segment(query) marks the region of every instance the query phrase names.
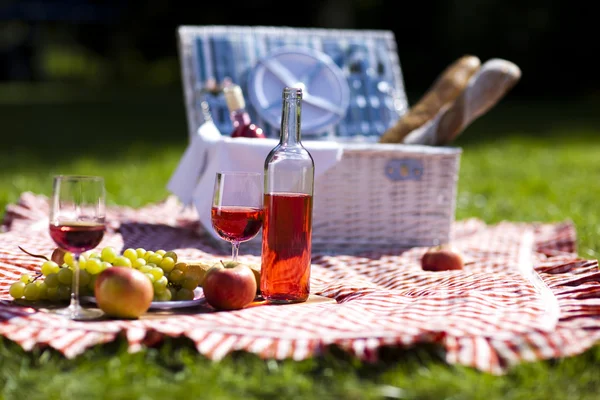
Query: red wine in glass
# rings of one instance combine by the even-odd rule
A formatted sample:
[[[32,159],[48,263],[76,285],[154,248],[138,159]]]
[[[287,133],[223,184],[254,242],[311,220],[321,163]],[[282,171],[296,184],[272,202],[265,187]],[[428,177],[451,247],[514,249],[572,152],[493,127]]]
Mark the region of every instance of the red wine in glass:
[[[73,270],[73,280],[71,286],[71,301],[68,307],[60,309],[54,309],[50,311],[76,320],[83,320],[96,319],[104,314],[100,309],[86,309],[81,306],[79,300],[79,269],[78,260],[81,253],[94,248],[99,245],[104,235],[105,227],[105,193],[104,178],[96,176],[61,175],[54,177],[49,220],[49,234],[53,241],[64,250],[72,252],[75,263]]]
[[[228,241],[232,242],[234,241],[241,242],[249,240],[255,237],[258,233],[262,225],[262,209],[252,207],[230,206],[224,206],[222,207],[212,207],[211,212],[212,225],[219,236]]]
[[[56,225],[50,225],[49,229],[51,237],[60,248],[75,253],[81,253],[94,248],[100,243],[103,237],[105,228],[104,224],[91,222],[79,222],[62,222]]]
[[[262,228],[263,181],[261,173],[234,171],[229,172],[218,172],[215,177],[215,181],[211,211],[211,218],[212,226],[218,236],[232,244],[232,260],[236,262],[240,243],[254,238]]]

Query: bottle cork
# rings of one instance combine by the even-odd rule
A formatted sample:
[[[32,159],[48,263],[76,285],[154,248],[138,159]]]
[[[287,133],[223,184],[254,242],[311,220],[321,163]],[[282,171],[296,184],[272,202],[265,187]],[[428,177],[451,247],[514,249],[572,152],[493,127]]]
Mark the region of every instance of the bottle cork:
[[[230,111],[240,110],[245,108],[245,102],[242,91],[240,86],[236,84],[231,84],[233,85],[226,86],[223,90],[225,96],[226,104]]]

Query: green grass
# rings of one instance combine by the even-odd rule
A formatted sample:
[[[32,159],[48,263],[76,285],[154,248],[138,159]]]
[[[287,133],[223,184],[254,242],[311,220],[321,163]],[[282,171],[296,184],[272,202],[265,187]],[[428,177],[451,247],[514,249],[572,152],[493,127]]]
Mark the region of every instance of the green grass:
[[[380,364],[364,364],[332,348],[325,356],[300,362],[263,361],[250,354],[235,354],[216,364],[201,357],[186,339],[170,339],[160,346],[129,355],[122,341],[94,348],[72,361],[51,350],[37,349],[29,353],[7,340],[0,338],[0,399],[52,399],[77,398],[152,399],[156,398],[337,399],[411,398],[420,399],[597,399],[600,389],[597,367],[600,362],[600,347],[570,358],[519,365],[500,378],[463,367],[446,365],[438,348],[420,348],[403,351],[387,349]],[[0,217],[7,203],[14,203],[22,191],[50,194],[50,175],[57,173],[79,173],[102,174],[106,179],[110,203],[137,206],[161,200],[168,195],[165,186],[188,141],[181,92],[133,92],[106,90],[96,93],[82,90],[14,88],[0,91]],[[600,196],[600,148],[597,104],[585,100],[557,101],[506,101],[469,127],[456,143],[463,148],[458,191],[456,219],[478,217],[491,224],[502,220],[551,222],[572,219],[577,226],[580,255],[596,259],[600,248],[600,229],[597,200]]]

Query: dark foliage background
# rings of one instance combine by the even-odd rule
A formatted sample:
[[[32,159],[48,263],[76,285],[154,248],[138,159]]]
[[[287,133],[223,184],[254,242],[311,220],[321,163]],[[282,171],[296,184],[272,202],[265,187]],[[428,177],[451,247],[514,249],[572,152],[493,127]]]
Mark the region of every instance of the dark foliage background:
[[[310,0],[291,2],[264,0],[240,1],[84,0],[1,0],[0,5],[0,81],[69,81],[86,84],[164,86],[180,84],[175,34],[178,25],[258,25],[391,30],[395,34],[407,91],[420,95],[444,67],[463,54],[475,54],[483,60],[495,57],[508,59],[521,67],[524,76],[511,95],[528,97],[597,96],[599,87],[597,68],[592,59],[598,48],[595,16],[584,3],[565,0],[546,1],[542,0],[434,0],[415,2],[392,0]]]

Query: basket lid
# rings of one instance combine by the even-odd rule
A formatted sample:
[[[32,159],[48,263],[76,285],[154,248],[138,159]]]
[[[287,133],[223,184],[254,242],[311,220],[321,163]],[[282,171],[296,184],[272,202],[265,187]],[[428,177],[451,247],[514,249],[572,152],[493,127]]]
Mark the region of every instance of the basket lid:
[[[223,93],[212,92],[210,83],[228,80],[241,86],[246,102],[246,108],[253,122],[260,126],[267,137],[274,138],[279,136],[281,110],[277,110],[281,100],[282,86],[276,86],[279,80],[264,62],[269,59],[282,63],[288,72],[299,66],[311,67],[315,79],[304,78],[301,70],[298,74],[310,94],[328,100],[323,104],[303,102],[302,129],[304,139],[374,142],[407,111],[408,106],[394,33],[386,30],[365,30],[279,27],[275,26],[179,26],[178,40],[187,117],[190,137],[195,135],[200,125],[208,119],[212,120],[221,132],[230,132],[233,128]],[[287,63],[280,51],[295,51],[295,56],[288,55],[293,61]],[[340,118],[340,111],[331,104],[347,110],[344,117]],[[253,99],[259,106],[255,107],[251,98],[255,91],[262,94]],[[348,101],[344,95],[346,85],[349,89]],[[323,86],[319,91],[316,80]],[[340,71],[345,79],[340,81]],[[254,81],[249,84],[251,73]]]
[[[302,124],[302,133],[320,133],[338,122],[345,116],[350,100],[350,92],[346,78],[341,70],[328,55],[315,49],[285,47],[273,52],[259,60],[250,73],[248,83],[250,101],[259,115],[275,129],[280,130],[282,98],[283,87],[296,87],[303,89]]]

